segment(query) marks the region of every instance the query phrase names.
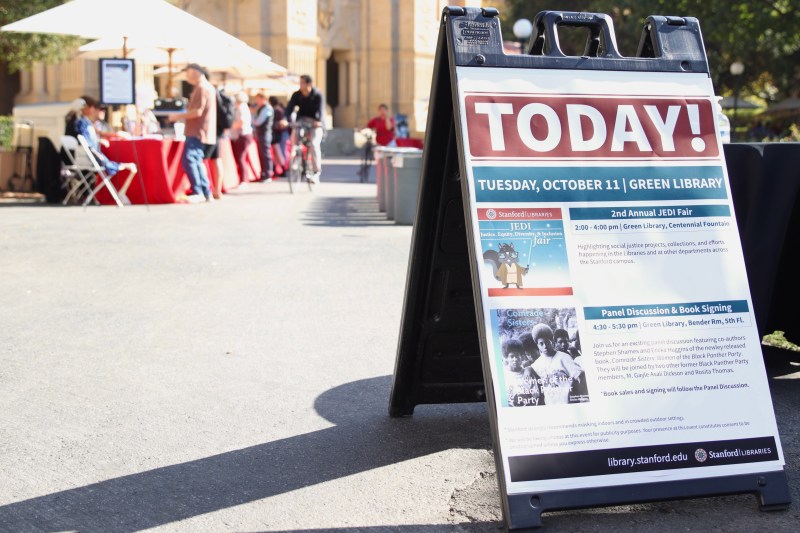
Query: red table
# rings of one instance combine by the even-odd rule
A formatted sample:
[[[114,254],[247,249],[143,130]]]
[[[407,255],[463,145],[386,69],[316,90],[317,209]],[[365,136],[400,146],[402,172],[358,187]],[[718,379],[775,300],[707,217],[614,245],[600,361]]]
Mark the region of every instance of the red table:
[[[240,181],[257,181],[260,179],[261,169],[260,161],[258,155],[257,143],[253,142],[248,147],[246,163],[244,169],[245,175],[244,177],[240,176]],[[280,173],[283,169],[277,162],[275,155],[276,149],[280,149],[278,144],[271,144],[271,152],[273,164],[273,169],[274,173]],[[291,149],[286,148],[290,153]]]
[[[397,147],[409,147],[414,148],[423,149],[423,142],[421,139],[407,138],[397,138],[395,139]]]
[[[184,144],[184,140],[149,138],[139,139],[111,139],[108,147],[103,147],[104,154],[112,160],[119,162],[135,162],[139,173],[128,187],[127,196],[133,204],[145,204],[145,192],[147,202],[153,204],[175,203],[181,196],[191,193],[189,180],[181,166],[181,160]],[[220,155],[223,165],[225,179],[223,190],[236,187],[240,182],[237,172],[230,141],[226,139],[220,139]],[[254,146],[249,155],[251,172],[257,177],[260,173],[260,167]],[[117,189],[122,187],[128,175],[128,171],[121,171],[111,179]],[[97,195],[98,201],[103,204],[112,204],[113,200],[104,188]],[[213,180],[210,160],[205,160],[209,178]],[[144,194],[141,188],[144,183]]]

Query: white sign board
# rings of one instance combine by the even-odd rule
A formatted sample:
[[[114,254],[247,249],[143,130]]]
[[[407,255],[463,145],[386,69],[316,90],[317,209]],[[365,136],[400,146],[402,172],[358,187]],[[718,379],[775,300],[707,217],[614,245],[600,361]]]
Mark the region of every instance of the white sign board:
[[[479,280],[505,482],[509,494],[679,480],[782,470],[784,463],[771,402],[718,132],[712,84],[706,73],[534,70],[456,67],[459,114],[470,201],[474,244],[481,272]]]
[[[135,103],[135,65],[133,59],[110,59],[104,58],[99,60],[100,80],[100,99],[101,103],[109,105],[126,105]]]

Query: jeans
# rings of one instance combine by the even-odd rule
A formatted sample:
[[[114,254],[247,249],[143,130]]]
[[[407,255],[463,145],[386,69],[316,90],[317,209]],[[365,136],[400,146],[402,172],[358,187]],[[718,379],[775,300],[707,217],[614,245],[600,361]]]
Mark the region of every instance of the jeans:
[[[271,149],[271,136],[263,136],[256,134],[256,140],[261,170],[260,180],[267,180],[271,178],[273,174],[273,163]]]
[[[181,161],[183,169],[189,178],[191,185],[193,194],[200,195],[207,197],[211,196],[210,184],[206,169],[204,162],[205,152],[205,146],[198,137],[188,136],[185,140],[184,148]]]

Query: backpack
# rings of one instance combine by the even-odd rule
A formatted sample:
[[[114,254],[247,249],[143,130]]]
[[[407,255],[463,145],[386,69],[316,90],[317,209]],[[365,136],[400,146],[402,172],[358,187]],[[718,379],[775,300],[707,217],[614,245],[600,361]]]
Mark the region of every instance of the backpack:
[[[222,90],[217,90],[217,128],[221,131],[231,127],[234,121],[235,111],[236,105],[233,97],[229,96]]]

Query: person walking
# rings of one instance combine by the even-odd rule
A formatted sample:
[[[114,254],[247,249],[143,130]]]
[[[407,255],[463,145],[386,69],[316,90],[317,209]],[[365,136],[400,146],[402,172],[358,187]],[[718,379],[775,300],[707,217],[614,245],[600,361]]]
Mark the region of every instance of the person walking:
[[[249,97],[246,92],[239,92],[236,96],[236,107],[233,124],[230,130],[230,135],[232,142],[232,148],[234,155],[237,169],[241,183],[246,183],[247,179],[246,168],[248,150],[253,141],[253,129],[251,112],[248,105]]]
[[[288,127],[284,125],[286,116],[285,109],[280,103],[277,97],[271,95],[268,100],[273,109],[274,113],[272,139],[272,143],[275,159],[275,163],[280,166],[281,170],[279,176],[285,176],[287,168],[287,145],[289,138],[289,134]]]
[[[319,184],[322,167],[321,160],[321,145],[323,134],[324,110],[324,98],[321,92],[313,86],[313,78],[307,74],[300,76],[300,89],[293,93],[287,105],[286,110],[293,122],[305,119],[311,123],[311,164],[312,172],[311,181]],[[297,137],[296,132],[292,132],[292,139],[293,146],[300,141]],[[287,126],[288,121],[284,120]]]
[[[187,109],[185,113],[173,113],[168,116],[169,122],[175,122],[183,119],[185,123],[185,143],[181,161],[183,169],[191,182],[192,194],[186,198],[188,203],[212,202],[213,198],[209,180],[204,162],[206,151],[210,151],[216,143],[216,90],[209,80],[209,74],[203,67],[195,63],[191,63],[185,69],[187,82],[194,86]]]
[[[227,138],[227,133],[233,124],[235,103],[233,99],[225,92],[223,87],[216,88],[216,105],[217,109],[216,116],[216,141],[212,148],[206,150],[206,159],[211,160],[211,167],[213,191],[213,195],[214,199],[218,200],[222,199],[222,192],[225,181],[225,171],[223,163],[220,157],[220,141]]]
[[[261,168],[260,182],[266,182],[272,181],[273,163],[271,154],[272,134],[274,119],[274,110],[263,93],[258,93],[255,98],[256,106],[256,112],[252,122],[255,134]]]

